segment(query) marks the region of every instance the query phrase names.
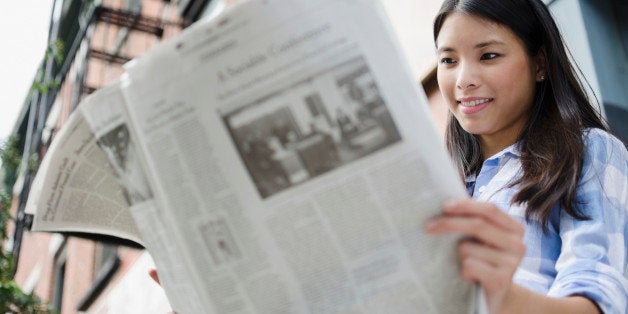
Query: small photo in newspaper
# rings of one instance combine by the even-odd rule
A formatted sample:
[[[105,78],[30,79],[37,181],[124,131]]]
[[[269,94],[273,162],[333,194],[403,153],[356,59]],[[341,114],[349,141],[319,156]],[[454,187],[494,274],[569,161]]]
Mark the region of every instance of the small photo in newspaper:
[[[257,100],[222,116],[243,162],[261,197],[265,198],[358,159],[399,141],[401,137],[373,76],[363,57],[356,57],[297,82],[270,92]]]
[[[225,219],[223,218],[216,218],[203,223],[200,227],[200,232],[202,236],[202,239],[206,245],[210,256],[214,266],[219,266],[223,264],[237,261],[243,258],[241,251]]]
[[[151,190],[146,176],[140,163],[139,156],[126,124],[121,124],[99,138],[97,143],[107,155],[123,188],[125,197],[129,205],[133,205],[153,198],[153,194]]]

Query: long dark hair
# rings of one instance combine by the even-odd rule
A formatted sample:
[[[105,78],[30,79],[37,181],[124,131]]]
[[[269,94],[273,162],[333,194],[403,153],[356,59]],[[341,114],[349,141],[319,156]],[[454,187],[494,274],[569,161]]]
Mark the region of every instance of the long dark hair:
[[[579,208],[576,198],[576,191],[581,172],[584,156],[583,130],[587,128],[598,128],[609,131],[599,113],[593,108],[571,63],[559,31],[546,6],[539,0],[445,0],[434,22],[434,41],[436,42],[441,28],[448,15],[455,12],[470,14],[509,27],[523,42],[530,57],[543,56],[545,65],[547,79],[536,84],[534,100],[528,121],[519,137],[523,175],[509,186],[520,185],[512,200],[513,203],[527,203],[526,219],[538,218],[544,230],[548,231],[548,223],[552,208],[557,202],[570,215],[578,219],[584,220],[589,218]],[[446,134],[447,148],[465,176],[479,172],[484,161],[478,137],[466,132],[450,112]]]

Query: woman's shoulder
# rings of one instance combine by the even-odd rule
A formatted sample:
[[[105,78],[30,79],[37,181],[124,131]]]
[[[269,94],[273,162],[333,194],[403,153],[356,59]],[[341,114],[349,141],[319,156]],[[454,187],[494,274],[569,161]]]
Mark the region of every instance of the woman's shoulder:
[[[592,189],[598,189],[601,185],[607,196],[613,196],[618,200],[624,204],[628,204],[628,152],[623,142],[609,132],[595,128],[584,130],[584,141],[585,149],[580,182],[580,188],[585,190]]]
[[[624,143],[612,134],[604,130],[597,128],[588,128],[583,131],[583,137],[585,148],[585,159],[588,158],[604,162],[608,162],[612,160],[623,161],[623,165],[625,168],[628,161],[628,152]]]

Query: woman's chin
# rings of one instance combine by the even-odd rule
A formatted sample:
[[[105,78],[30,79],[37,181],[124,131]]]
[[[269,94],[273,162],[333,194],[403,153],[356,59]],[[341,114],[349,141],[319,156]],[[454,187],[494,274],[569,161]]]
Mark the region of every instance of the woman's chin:
[[[486,127],[483,125],[478,125],[478,123],[473,122],[475,123],[461,123],[462,128],[467,132],[471,134],[478,135],[482,135],[487,133]]]

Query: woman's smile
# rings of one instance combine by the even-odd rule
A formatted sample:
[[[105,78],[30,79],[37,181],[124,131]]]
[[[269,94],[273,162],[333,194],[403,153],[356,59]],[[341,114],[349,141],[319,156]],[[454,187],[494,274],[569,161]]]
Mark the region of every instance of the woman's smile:
[[[493,100],[493,98],[469,97],[467,97],[458,99],[458,103],[461,107],[460,111],[465,114],[469,115],[479,112],[485,108],[490,105]]]

